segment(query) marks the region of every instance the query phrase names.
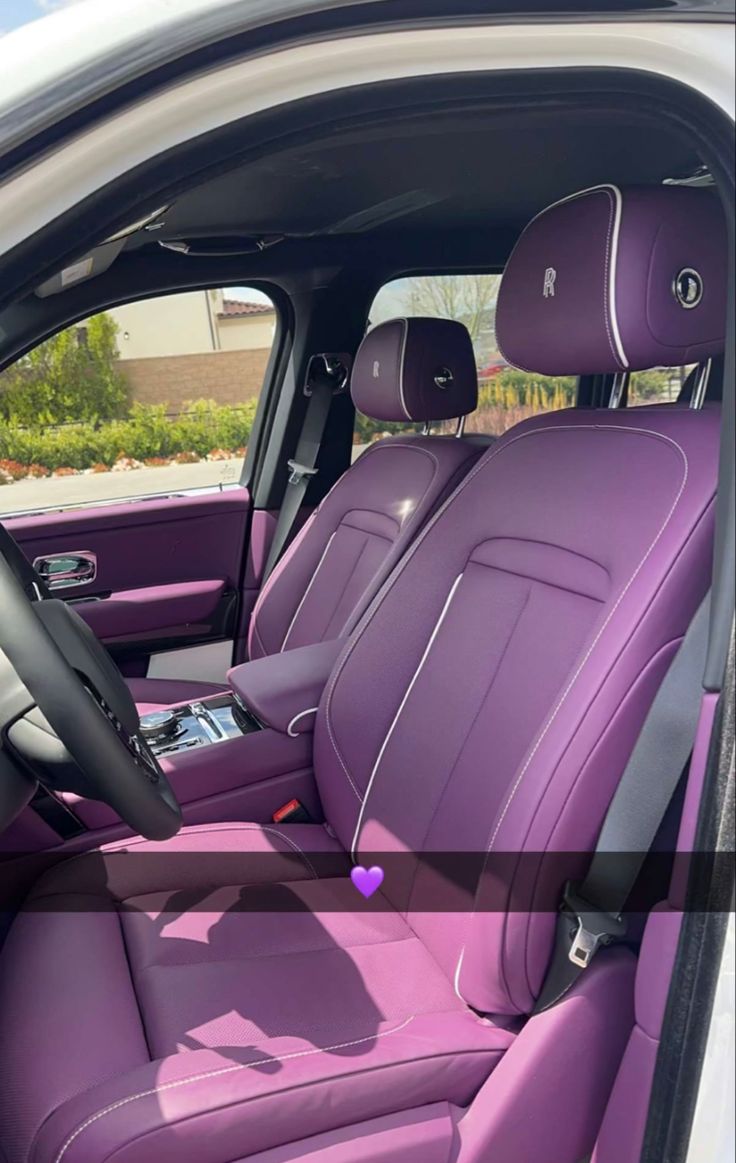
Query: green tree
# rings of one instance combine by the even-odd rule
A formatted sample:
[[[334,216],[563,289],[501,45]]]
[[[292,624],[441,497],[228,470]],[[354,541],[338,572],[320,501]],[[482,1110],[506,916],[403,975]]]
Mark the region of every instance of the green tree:
[[[10,368],[0,374],[0,418],[18,425],[56,425],[71,422],[94,422],[122,417],[128,413],[130,401],[129,384],[117,367],[118,352],[116,340],[117,326],[109,315],[101,313],[78,326],[68,328],[39,345]]]

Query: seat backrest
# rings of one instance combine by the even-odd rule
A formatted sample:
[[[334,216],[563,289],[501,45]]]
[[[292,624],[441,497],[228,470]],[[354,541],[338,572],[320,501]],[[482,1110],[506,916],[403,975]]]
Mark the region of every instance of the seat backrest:
[[[480,454],[478,446],[455,437],[406,435],[386,438],[374,444],[343,475],[305,525],[265,584],[251,618],[248,653],[252,659],[342,636],[348,631],[436,506]],[[428,318],[393,319],[374,328],[365,337],[355,357],[350,388],[357,409],[380,421],[431,422],[467,415],[477,407],[477,379],[473,349],[466,327],[454,321]]]
[[[315,768],[328,823],[362,863],[384,863],[385,889],[471,1007],[490,1013],[529,1013],[540,987],[551,949],[556,904],[566,875],[582,871],[656,688],[709,582],[719,433],[719,411],[645,407],[630,412],[569,410],[531,419],[506,433],[479,461],[432,519],[365,614],[344,648],[322,701],[315,734]],[[624,193],[605,190],[579,198],[580,219],[563,203],[536,220],[520,240],[509,262],[498,301],[497,327],[507,358],[528,368],[572,374],[578,366],[607,373],[625,361],[631,369],[661,363],[662,344],[675,342],[667,328],[633,344],[617,307],[625,298],[637,303],[647,319],[683,315],[682,342],[703,357],[722,347],[725,322],[725,270],[713,253],[727,250],[719,204],[701,191],[688,191],[692,232],[669,229],[682,213],[680,188]],[[473,853],[481,887],[462,908],[452,903],[453,868]],[[672,286],[682,268],[698,270],[709,295],[693,310],[680,305]],[[426,853],[450,855],[438,868]],[[638,235],[646,262],[630,243]]]

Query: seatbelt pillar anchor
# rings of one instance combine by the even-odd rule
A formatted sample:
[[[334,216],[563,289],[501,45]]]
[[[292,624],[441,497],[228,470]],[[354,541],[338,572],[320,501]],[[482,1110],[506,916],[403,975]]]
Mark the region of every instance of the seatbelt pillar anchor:
[[[570,917],[574,924],[568,956],[569,961],[580,969],[586,969],[600,948],[624,937],[626,926],[622,918],[597,908],[579,895],[573,883],[568,882],[563,895],[562,911]]]

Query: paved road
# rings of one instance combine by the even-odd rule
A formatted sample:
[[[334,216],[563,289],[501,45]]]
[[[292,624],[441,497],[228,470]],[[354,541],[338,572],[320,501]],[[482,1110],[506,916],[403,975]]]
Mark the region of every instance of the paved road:
[[[0,513],[20,512],[82,504],[96,505],[101,502],[160,493],[176,492],[222,484],[237,484],[243,462],[239,459],[223,461],[138,469],[127,472],[115,472],[15,482],[0,488]]]
[[[79,505],[94,505],[102,502],[162,493],[171,493],[223,484],[232,485],[238,483],[242,466],[240,459],[222,461],[137,469],[126,472],[115,472],[23,481],[0,487],[0,515]],[[365,449],[367,445],[354,445],[353,462]]]

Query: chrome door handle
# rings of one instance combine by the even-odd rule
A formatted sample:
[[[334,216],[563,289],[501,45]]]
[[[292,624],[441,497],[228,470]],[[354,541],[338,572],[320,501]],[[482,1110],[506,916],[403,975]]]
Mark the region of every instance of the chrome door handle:
[[[96,554],[90,551],[71,551],[73,552],[37,557],[32,564],[50,590],[87,585],[96,579],[97,571],[97,561]]]

